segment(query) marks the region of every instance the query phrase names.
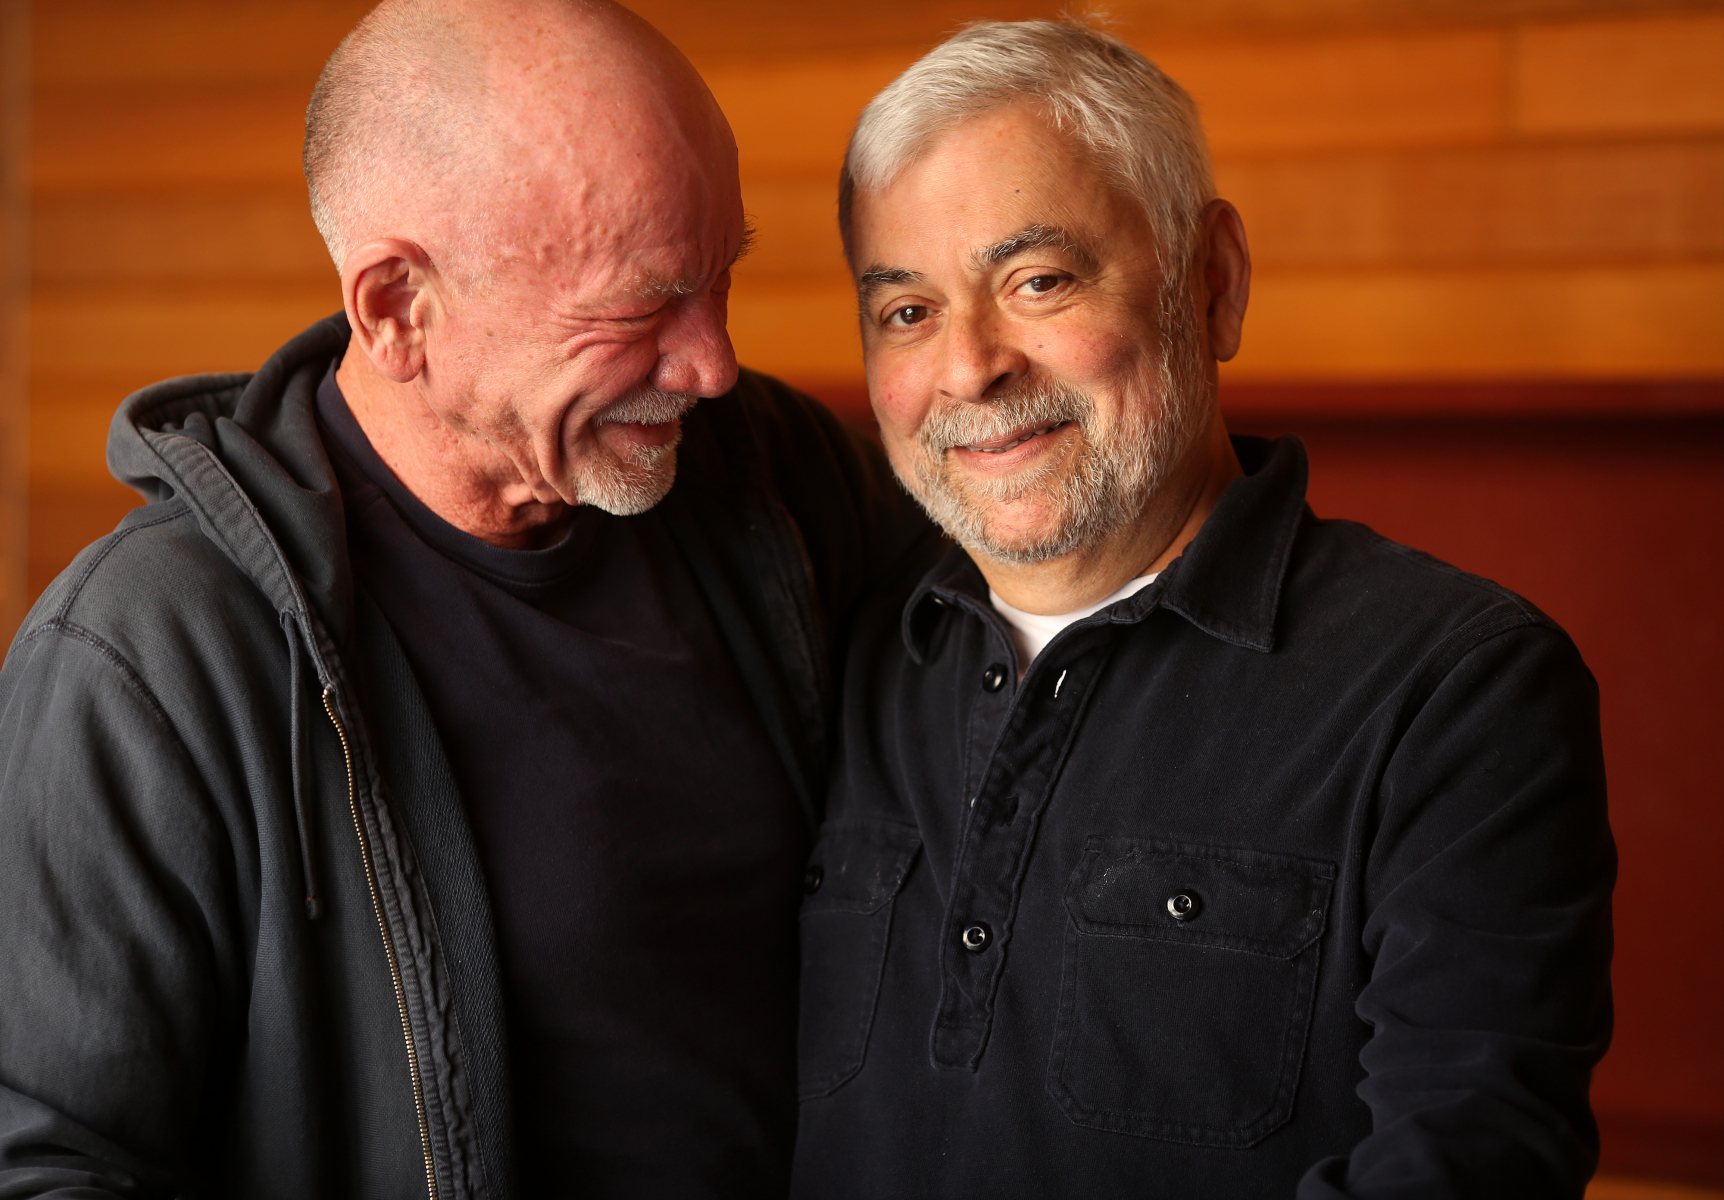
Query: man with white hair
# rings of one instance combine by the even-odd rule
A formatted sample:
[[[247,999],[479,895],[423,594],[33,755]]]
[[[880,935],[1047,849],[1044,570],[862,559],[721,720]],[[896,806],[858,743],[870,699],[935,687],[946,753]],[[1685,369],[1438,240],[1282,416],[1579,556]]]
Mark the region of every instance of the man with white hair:
[[[1579,1197],[1598,1152],[1587,1084],[1610,1033],[1610,894],[1614,873],[1593,682],[1569,638],[1525,600],[1349,523],[1318,519],[1305,504],[1306,460],[1298,440],[1229,439],[1216,405],[1217,366],[1239,348],[1250,266],[1240,215],[1214,192],[1196,110],[1180,88],[1120,41],[1079,23],[973,25],[917,62],[866,108],[851,139],[839,215],[857,290],[871,397],[897,475],[960,546],[862,622],[847,661],[836,777],[804,887],[799,1136],[792,1195],[807,1197]]]
[[[806,397],[738,366],[724,327],[731,268],[746,243],[734,143],[722,113],[685,59],[645,23],[604,0],[390,0],[367,16],[330,59],[308,110],[305,164],[315,216],[340,271],[345,311],[291,340],[256,373],[169,380],[127,399],[111,429],[110,464],[150,499],[53,583],[18,634],[0,680],[0,1193],[8,1197],[740,1197],[784,1193],[795,1122],[796,904],[826,767],[834,655],[865,587],[925,566],[938,539],[879,458]]]

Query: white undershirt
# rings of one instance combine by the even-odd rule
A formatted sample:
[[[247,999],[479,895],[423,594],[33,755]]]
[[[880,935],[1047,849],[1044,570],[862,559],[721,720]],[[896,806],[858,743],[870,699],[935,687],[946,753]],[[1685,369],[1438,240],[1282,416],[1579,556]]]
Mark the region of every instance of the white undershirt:
[[[990,603],[1009,625],[1017,652],[1021,677],[1035,657],[1066,627],[1135,594],[1157,578],[1158,572],[1132,579],[1119,590],[1093,605],[1066,614],[1052,615],[1031,614],[1011,606],[990,589]]]

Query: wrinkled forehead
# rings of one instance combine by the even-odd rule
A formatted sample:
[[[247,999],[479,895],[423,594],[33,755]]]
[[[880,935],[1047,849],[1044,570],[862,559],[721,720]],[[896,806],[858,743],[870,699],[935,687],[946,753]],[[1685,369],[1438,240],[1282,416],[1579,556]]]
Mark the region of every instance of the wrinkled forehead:
[[[696,290],[724,268],[739,249],[743,227],[740,193],[734,181],[714,180],[705,172],[638,160],[619,163],[614,170],[588,167],[577,174],[553,169],[523,170],[494,193],[485,255],[491,276],[535,288],[617,298],[661,298]]]

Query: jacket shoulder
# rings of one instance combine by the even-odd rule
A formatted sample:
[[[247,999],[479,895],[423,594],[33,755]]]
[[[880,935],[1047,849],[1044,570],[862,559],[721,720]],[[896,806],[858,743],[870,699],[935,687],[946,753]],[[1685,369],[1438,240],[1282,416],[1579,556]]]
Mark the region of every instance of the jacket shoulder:
[[[205,536],[189,506],[175,498],[134,509],[113,532],[86,547],[42,593],[15,637],[13,647],[58,632],[76,632],[82,639],[99,641],[140,671],[160,662],[231,654],[239,645],[256,640],[259,632],[278,642],[281,635],[267,600],[236,564]]]

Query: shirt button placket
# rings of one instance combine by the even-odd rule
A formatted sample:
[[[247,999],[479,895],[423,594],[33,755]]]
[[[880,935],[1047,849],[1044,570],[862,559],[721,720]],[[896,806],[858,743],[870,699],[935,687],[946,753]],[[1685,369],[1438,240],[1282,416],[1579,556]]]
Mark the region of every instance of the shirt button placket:
[[[946,919],[947,948],[942,951],[941,1001],[932,1032],[931,1050],[936,1063],[949,1069],[976,1069],[992,1018],[994,988],[1016,905],[1016,882],[1055,764],[1060,760],[1081,706],[1072,703],[1104,655],[1082,655],[1057,669],[1049,665],[1035,673],[1043,681],[1031,693],[1009,688],[1010,670],[1003,662],[992,662],[981,672],[981,692],[1008,707],[1003,728],[982,773],[963,828]]]

